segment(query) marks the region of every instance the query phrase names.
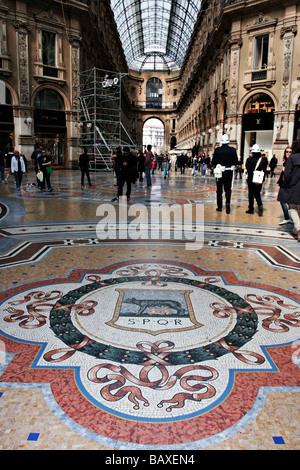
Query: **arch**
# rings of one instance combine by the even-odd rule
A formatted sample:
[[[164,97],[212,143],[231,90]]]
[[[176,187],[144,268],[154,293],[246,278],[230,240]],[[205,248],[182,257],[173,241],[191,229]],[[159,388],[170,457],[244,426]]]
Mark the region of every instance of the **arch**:
[[[159,116],[153,115],[149,115],[151,116],[148,116],[144,119],[143,124],[143,128],[147,121],[149,121],[151,119],[156,119],[162,123],[165,128],[165,123],[163,118]]]
[[[163,86],[163,84],[161,80],[157,77],[152,77],[147,80],[146,87],[146,108],[151,108],[162,109]]]
[[[170,142],[170,150],[174,149],[176,147],[177,143],[177,138],[174,136],[172,136]]]
[[[51,153],[52,159],[52,163],[55,165],[64,165],[64,159],[66,148],[65,143],[67,128],[65,106],[66,100],[64,95],[54,87],[48,86],[44,86],[38,88],[32,98],[34,110],[34,122],[35,146],[42,145],[47,151]]]
[[[0,104],[4,104],[13,105],[11,106],[17,105],[18,101],[18,97],[16,92],[15,91],[11,86],[11,85],[1,78],[0,80],[0,84],[1,83],[5,86],[9,93],[11,98],[11,103],[2,103]]]
[[[275,110],[274,109],[275,113],[278,108],[278,101],[276,97],[273,93],[268,90],[261,88],[257,88],[259,89],[252,90],[246,94],[244,95],[239,104],[238,108],[238,112],[243,115],[246,104],[252,97],[253,96],[257,94],[264,94],[269,96],[272,100],[274,104]]]
[[[255,93],[251,95],[251,96],[245,103],[243,111],[243,113],[248,114],[254,113],[269,112],[274,112],[275,108],[274,100],[267,94],[265,93]]]
[[[160,118],[156,117],[148,117],[143,124],[143,145],[146,146],[151,143],[153,153],[158,153],[156,154],[164,153],[165,141],[165,127],[164,123]],[[148,122],[148,127],[147,125]]]
[[[32,95],[32,106],[35,107],[35,105],[34,105],[37,95],[45,90],[50,90],[58,94],[63,101],[64,106],[63,107],[63,111],[69,111],[71,108],[70,102],[68,98],[64,92],[60,89],[54,86],[50,85],[44,86],[46,85],[41,85],[35,89]]]
[[[34,99],[33,104],[36,109],[44,109],[60,111],[65,111],[65,104],[61,94],[54,90],[50,88],[43,88],[35,95]]]
[[[247,158],[251,147],[255,143],[259,145],[266,157],[267,157],[269,161],[272,155],[274,130],[274,117],[276,105],[276,101],[274,95],[265,91],[264,89],[257,89],[246,95],[240,104],[242,117],[242,131],[241,156]]]

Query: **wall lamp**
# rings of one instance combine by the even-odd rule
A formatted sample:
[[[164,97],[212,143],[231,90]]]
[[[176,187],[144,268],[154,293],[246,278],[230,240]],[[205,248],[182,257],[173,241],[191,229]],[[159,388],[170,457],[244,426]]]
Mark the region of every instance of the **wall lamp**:
[[[26,117],[24,121],[26,125],[31,126],[31,125],[33,121],[34,120],[30,117]]]

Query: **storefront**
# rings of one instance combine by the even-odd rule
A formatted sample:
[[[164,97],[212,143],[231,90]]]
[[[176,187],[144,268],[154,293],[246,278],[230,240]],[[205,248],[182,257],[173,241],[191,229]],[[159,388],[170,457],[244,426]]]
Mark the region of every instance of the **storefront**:
[[[272,158],[273,136],[274,132],[274,109],[275,109],[273,100],[266,94],[260,93],[252,96],[246,103],[242,120],[242,144],[241,148],[242,152],[242,157],[244,160],[248,158],[250,152],[250,148],[255,144],[258,144],[263,152],[269,160]]]
[[[34,114],[34,130],[35,146],[36,148],[41,145],[45,150],[51,154],[53,165],[64,166],[65,162],[65,150],[66,128],[66,120],[63,99],[55,90],[45,89],[38,93],[34,101],[34,105],[35,109]]]

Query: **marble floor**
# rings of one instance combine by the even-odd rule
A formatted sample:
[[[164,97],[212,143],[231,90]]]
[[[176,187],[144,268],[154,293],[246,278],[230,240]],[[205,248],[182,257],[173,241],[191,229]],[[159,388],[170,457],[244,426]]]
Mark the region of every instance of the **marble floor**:
[[[292,233],[292,225],[279,225],[283,218],[277,195],[276,178],[266,180],[263,190],[264,215],[247,214],[247,186],[244,178],[233,181],[230,215],[216,210],[215,179],[210,176],[171,173],[167,180],[156,170],[150,190],[144,182],[133,185],[130,201],[125,198],[116,203],[110,203],[117,191],[112,173],[92,173],[92,186],[82,189],[78,171],[55,170],[51,177],[53,192],[39,191],[32,170],[25,176],[21,191],[17,191],[12,176],[0,189],[0,450],[163,450],[176,451],[221,450],[300,450],[299,415],[300,377],[300,247]]]

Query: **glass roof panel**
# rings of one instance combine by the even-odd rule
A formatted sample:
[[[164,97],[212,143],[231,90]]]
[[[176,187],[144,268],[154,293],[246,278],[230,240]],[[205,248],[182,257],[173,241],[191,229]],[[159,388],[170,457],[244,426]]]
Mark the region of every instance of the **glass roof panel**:
[[[129,67],[140,71],[145,70],[160,71],[169,71],[181,68],[202,1],[200,0],[111,0],[111,6],[114,14],[124,51]]]

